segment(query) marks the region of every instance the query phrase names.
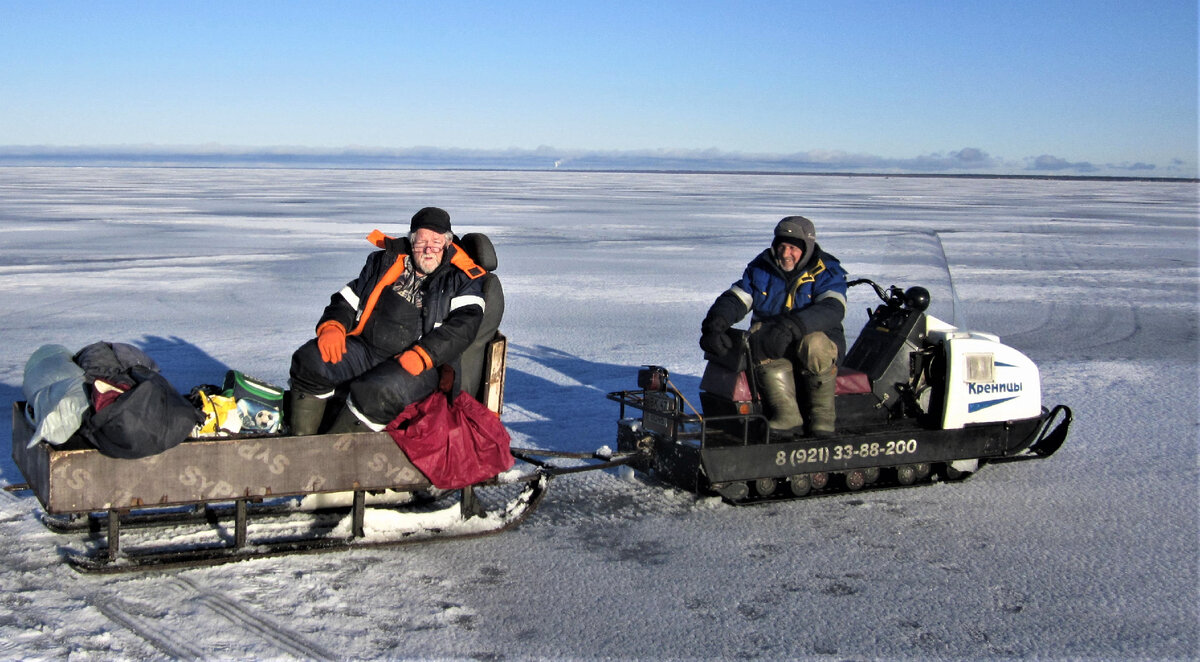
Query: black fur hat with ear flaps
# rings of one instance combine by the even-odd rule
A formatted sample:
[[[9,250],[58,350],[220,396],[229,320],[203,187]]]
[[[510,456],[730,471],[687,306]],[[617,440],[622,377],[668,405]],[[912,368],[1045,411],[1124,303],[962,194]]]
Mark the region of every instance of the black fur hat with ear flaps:
[[[816,246],[816,234],[814,225],[810,220],[802,216],[790,216],[782,219],[775,227],[772,248],[776,247],[781,243],[788,243],[800,248],[803,255],[797,266],[805,266],[809,263]]]

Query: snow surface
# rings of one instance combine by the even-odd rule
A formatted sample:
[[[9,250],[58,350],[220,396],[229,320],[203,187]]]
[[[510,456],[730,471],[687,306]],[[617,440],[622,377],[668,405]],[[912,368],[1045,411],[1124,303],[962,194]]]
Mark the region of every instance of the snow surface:
[[[698,327],[706,308],[765,244],[778,217],[799,213],[815,220],[822,246],[841,258],[853,276],[932,290],[936,317],[998,336],[1039,362],[1046,404],[1071,405],[1076,423],[1063,449],[1046,461],[986,466],[966,482],[743,508],[663,487],[617,470],[564,476],[553,481],[542,507],[514,532],[462,542],[269,559],[204,569],[110,577],[78,576],[56,554],[64,539],[41,527],[34,496],[0,491],[0,659],[525,658],[891,658],[1194,659],[1198,657],[1198,213],[1196,183],[686,174],[137,168],[0,168],[0,401],[19,400],[24,360],[43,343],[78,348],[98,340],[133,342],[151,354],[179,389],[216,381],[231,367],[279,384],[286,382],[290,352],[308,338],[327,297],[358,272],[371,228],[402,232],[412,211],[429,204],[449,209],[458,231],[486,231],[496,244],[507,305],[503,329],[511,343],[504,419],[518,446],[587,452],[615,443],[617,407],[604,393],[633,387],[638,365],[665,365],[686,394],[696,391],[702,367]],[[856,287],[846,331],[855,336],[875,295]],[[0,483],[25,482],[5,452]],[[10,430],[11,408],[0,408],[0,429]]]

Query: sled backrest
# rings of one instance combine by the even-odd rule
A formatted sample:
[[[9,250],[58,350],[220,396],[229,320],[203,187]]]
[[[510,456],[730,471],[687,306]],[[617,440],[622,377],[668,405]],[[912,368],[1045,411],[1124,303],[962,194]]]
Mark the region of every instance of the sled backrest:
[[[898,407],[904,400],[901,387],[911,382],[913,366],[910,358],[913,353],[921,348],[926,334],[926,315],[919,310],[890,303],[875,308],[855,342],[848,352],[843,363],[843,369],[865,373],[875,397],[888,409]]]
[[[482,233],[469,233],[460,238],[459,244],[477,264],[489,273],[481,277],[485,307],[484,316],[475,339],[463,354],[460,360],[461,384],[463,389],[494,411],[500,413],[503,397],[503,384],[506,343],[503,335],[498,332],[504,310],[504,299],[502,287],[498,276],[494,273],[498,265],[497,255],[490,239]]]

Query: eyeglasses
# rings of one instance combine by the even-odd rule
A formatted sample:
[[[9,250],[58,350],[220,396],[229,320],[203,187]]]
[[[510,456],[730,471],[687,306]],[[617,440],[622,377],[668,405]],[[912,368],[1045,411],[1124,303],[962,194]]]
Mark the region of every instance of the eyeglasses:
[[[445,248],[445,243],[417,242],[413,244],[414,251],[419,253],[424,252],[441,253]]]

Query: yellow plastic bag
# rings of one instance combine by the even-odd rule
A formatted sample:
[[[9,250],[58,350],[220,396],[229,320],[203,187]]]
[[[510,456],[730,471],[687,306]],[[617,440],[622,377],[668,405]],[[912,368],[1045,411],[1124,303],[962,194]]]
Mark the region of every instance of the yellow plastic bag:
[[[206,393],[200,392],[201,408],[206,417],[204,423],[196,428],[193,432],[192,437],[218,437],[236,433],[241,430],[241,418],[237,410],[237,403],[234,398],[220,395],[210,395]]]

